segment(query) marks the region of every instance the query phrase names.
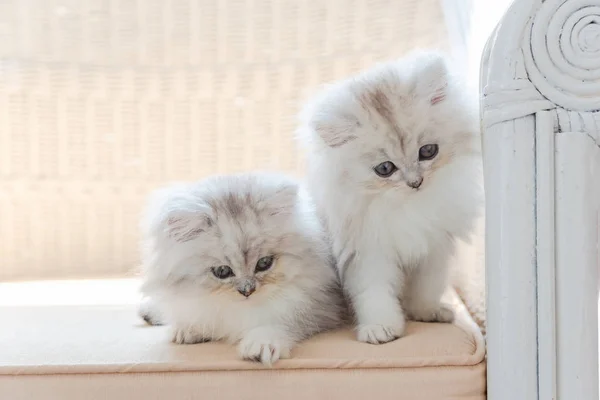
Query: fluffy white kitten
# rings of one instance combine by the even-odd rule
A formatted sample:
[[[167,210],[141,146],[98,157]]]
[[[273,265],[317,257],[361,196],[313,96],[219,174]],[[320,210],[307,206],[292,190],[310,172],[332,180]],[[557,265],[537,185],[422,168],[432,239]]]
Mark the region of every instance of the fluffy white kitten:
[[[435,52],[412,53],[402,60],[385,64],[327,88],[305,109],[300,135],[309,146],[308,157],[310,190],[332,238],[333,251],[345,291],[350,299],[356,316],[358,340],[371,343],[384,343],[402,336],[406,317],[422,321],[452,322],[453,310],[440,300],[447,286],[450,259],[453,254],[456,240],[467,240],[475,220],[482,212],[483,192],[477,108],[465,97],[465,91],[450,75],[444,58]]]
[[[146,214],[143,228],[145,280],[142,291],[152,300],[141,307],[141,316],[150,323],[166,322],[173,327],[173,341],[177,343],[194,343],[218,340],[239,342],[239,353],[242,358],[259,361],[267,365],[288,356],[295,343],[318,332],[338,326],[343,315],[343,304],[340,287],[327,242],[311,201],[292,179],[279,175],[253,173],[210,178],[196,183],[179,185],[157,192]]]

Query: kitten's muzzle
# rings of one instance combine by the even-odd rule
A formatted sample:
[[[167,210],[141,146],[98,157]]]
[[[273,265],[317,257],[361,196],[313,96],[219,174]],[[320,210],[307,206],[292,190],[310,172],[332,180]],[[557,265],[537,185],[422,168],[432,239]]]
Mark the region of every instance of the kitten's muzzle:
[[[241,284],[241,285],[237,286],[237,289],[239,293],[246,297],[248,297],[255,292],[256,288],[256,286],[255,282],[251,281],[246,281]]]
[[[423,178],[421,177],[416,179],[410,180],[406,182],[408,186],[414,189],[418,189],[421,185],[423,181]]]

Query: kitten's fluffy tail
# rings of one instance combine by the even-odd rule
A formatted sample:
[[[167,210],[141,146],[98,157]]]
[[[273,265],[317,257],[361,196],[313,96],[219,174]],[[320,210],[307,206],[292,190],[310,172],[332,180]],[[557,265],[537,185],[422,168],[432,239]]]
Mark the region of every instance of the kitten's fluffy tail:
[[[485,277],[485,243],[484,220],[482,217],[478,222],[476,228],[469,241],[458,241],[452,271],[452,285],[465,305],[471,316],[485,335],[486,331],[486,306]]]

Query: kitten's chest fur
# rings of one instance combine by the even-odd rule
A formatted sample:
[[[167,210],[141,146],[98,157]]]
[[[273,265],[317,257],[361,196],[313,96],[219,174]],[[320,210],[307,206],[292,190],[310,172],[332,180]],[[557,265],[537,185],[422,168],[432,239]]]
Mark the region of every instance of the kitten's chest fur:
[[[408,267],[419,264],[428,254],[434,251],[446,250],[451,251],[455,237],[465,228],[459,225],[451,218],[443,218],[444,212],[432,212],[432,208],[417,204],[396,204],[384,201],[373,201],[367,205],[355,206],[355,211],[347,213],[343,218],[329,220],[332,231],[339,232],[334,237],[334,248],[341,252],[344,247],[347,252],[349,247],[359,253],[375,251],[386,258],[398,260],[401,264]],[[468,221],[463,223],[468,226]]]
[[[390,256],[397,256],[404,265],[409,266],[418,263],[431,252],[451,245],[453,236],[451,232],[452,228],[447,222],[418,207],[409,206],[383,206],[375,204],[366,212],[362,222],[363,228],[358,231],[360,236],[358,243],[363,243],[368,246],[378,248],[384,253],[389,253]]]

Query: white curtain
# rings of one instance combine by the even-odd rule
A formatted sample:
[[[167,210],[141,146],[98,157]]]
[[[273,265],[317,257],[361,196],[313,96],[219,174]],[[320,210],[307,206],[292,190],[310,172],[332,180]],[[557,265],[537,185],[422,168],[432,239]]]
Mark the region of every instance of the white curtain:
[[[471,91],[479,91],[479,81],[480,63],[483,50],[488,39],[498,23],[513,0],[441,0],[448,29],[453,57],[459,71],[464,71],[465,77]]]

